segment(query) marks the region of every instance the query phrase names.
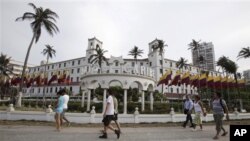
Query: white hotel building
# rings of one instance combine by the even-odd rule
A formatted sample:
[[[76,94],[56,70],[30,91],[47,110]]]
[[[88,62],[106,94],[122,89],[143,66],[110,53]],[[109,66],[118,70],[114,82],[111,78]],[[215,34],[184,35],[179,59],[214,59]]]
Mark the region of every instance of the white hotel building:
[[[136,83],[140,90],[142,94],[142,102],[144,102],[144,92],[149,91],[151,92],[150,96],[152,101],[153,99],[152,91],[157,90],[162,91],[162,87],[161,85],[157,87],[157,83],[161,76],[161,64],[163,63],[164,70],[170,69],[173,71],[172,78],[174,77],[175,73],[178,69],[176,65],[176,61],[164,58],[163,62],[159,54],[159,50],[153,49],[153,45],[157,44],[157,39],[149,43],[149,47],[148,58],[140,59],[137,60],[137,65],[134,59],[128,59],[121,57],[123,56],[117,57],[111,56],[108,60],[109,66],[104,63],[102,65],[102,71],[100,74],[100,67],[96,64],[90,64],[87,59],[96,52],[94,50],[97,45],[102,48],[103,48],[101,41],[94,37],[95,38],[88,39],[88,44],[85,57],[78,58],[52,63],[50,63],[47,65],[42,64],[42,65],[30,68],[29,73],[31,74],[36,73],[43,72],[45,67],[48,74],[49,80],[53,72],[58,71],[62,72],[69,69],[71,81],[70,85],[61,84],[57,84],[57,82],[53,82],[50,86],[45,86],[45,95],[49,97],[54,96],[59,89],[65,87],[71,91],[73,95],[79,94],[81,89],[84,95],[88,94],[89,99],[91,94],[91,89],[94,89],[100,85],[104,90],[104,95],[106,95],[106,89],[108,89],[110,85],[119,84],[124,90],[124,101],[128,100],[127,99],[127,89],[132,86]],[[181,95],[186,94],[193,94],[197,91],[189,86],[181,86],[164,86],[164,93],[168,96],[172,96],[177,98]],[[43,96],[43,86],[39,87],[33,85],[32,87],[24,89],[24,95],[33,96]],[[192,74],[198,73],[198,68],[191,65],[187,65],[183,70],[184,72],[188,71]],[[212,75],[217,75],[217,72],[210,72],[214,74]]]

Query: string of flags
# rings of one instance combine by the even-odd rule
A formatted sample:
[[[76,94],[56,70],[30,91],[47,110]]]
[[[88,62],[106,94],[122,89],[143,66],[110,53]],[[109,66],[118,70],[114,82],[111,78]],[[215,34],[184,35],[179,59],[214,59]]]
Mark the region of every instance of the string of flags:
[[[50,79],[48,79],[48,73],[42,73],[25,74],[24,76],[23,85],[27,87],[28,88],[34,85],[37,86],[50,86],[53,82],[58,84],[62,84],[69,85],[71,82],[69,70],[65,70],[61,73],[60,71],[56,71],[52,73]],[[7,86],[16,86],[20,84],[21,82],[21,75],[17,75],[16,77],[15,75],[10,79],[8,79],[6,80],[4,85]]]
[[[182,72],[179,70],[176,71],[174,75],[173,74],[171,69],[169,69],[161,76],[157,84],[157,86],[164,84],[170,86],[175,85],[173,86],[179,85],[179,86],[184,84],[186,85],[190,85],[191,87],[206,88],[217,89],[234,88],[238,87],[241,88],[245,87],[245,83],[246,83],[244,79],[238,79],[238,85],[236,84],[236,80],[229,76],[224,76],[218,75],[220,76],[215,76],[211,75],[207,72],[199,74],[192,74],[188,71],[189,72]]]

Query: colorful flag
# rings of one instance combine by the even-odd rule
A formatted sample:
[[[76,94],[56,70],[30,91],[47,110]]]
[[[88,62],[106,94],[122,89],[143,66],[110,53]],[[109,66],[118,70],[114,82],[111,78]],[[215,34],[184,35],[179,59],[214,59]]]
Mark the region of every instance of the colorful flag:
[[[197,86],[201,87],[205,87],[207,83],[207,75],[208,74],[205,73],[201,74],[201,75],[199,79],[199,85]]]
[[[167,73],[166,77],[163,81],[164,84],[167,85],[169,84],[169,80],[171,80],[172,72],[172,70],[170,69],[165,73]]]
[[[189,71],[187,72],[182,76],[181,80],[181,84],[184,84],[185,83],[186,85],[190,84],[190,72]]]
[[[199,78],[199,74],[195,74],[197,75],[193,75],[191,78],[191,82],[190,85],[194,87],[197,87],[198,85]]]
[[[214,86],[216,89],[220,89],[221,87],[221,78],[222,80],[221,76],[217,76],[216,78],[215,76],[214,82]]]
[[[177,85],[179,82],[181,78],[181,74],[179,70],[177,70],[175,76],[172,80],[170,84],[171,85]]]
[[[207,81],[207,85],[208,87],[213,89],[214,87],[214,77],[212,76],[208,76]]]
[[[58,78],[57,74],[58,76],[57,72],[54,72],[48,83],[49,86],[52,82],[57,80]]]

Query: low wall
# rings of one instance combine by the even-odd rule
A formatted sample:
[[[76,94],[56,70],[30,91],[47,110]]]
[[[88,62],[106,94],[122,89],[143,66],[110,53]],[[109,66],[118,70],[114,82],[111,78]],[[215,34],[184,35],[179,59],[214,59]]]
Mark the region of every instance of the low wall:
[[[118,115],[120,124],[121,123],[156,123],[177,122],[183,122],[186,118],[187,117],[183,114],[176,114],[173,112],[170,114],[139,114],[138,111],[134,113],[136,114],[120,114]],[[54,117],[55,113],[53,112],[47,112],[27,111],[0,111],[0,120],[25,120],[46,121],[54,121]],[[77,123],[101,123],[103,118],[102,114],[96,114],[94,110],[92,109],[91,113],[66,113],[67,118],[72,122]],[[235,112],[229,114],[230,119],[234,120],[237,119],[250,119],[250,113],[241,113]],[[203,121],[213,121],[213,114],[209,114],[205,117],[203,117]]]

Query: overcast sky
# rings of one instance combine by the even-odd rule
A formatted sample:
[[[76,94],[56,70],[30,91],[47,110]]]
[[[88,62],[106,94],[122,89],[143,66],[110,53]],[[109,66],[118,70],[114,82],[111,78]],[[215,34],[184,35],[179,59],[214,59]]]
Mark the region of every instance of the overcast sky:
[[[108,50],[107,57],[114,56],[122,56],[125,58],[133,58],[127,55],[130,49],[135,45],[144,50],[143,58],[146,58],[148,53],[148,43],[156,38],[164,40],[168,45],[165,52],[165,58],[177,60],[181,57],[186,58],[191,64],[191,51],[187,50],[188,46],[192,39],[208,42],[213,42],[215,51],[215,56],[216,60],[223,55],[227,56],[231,59],[235,61],[238,53],[242,47],[250,46],[250,1],[230,0],[217,0],[215,1],[201,0],[122,0],[36,0],[1,0],[0,13],[0,51],[16,60],[23,61],[25,57],[27,49],[32,37],[32,32],[28,21],[22,22],[15,22],[15,19],[20,16],[25,12],[33,12],[33,9],[27,5],[31,1],[38,7],[49,8],[57,13],[59,17],[57,24],[60,30],[60,33],[51,38],[43,29],[39,42],[33,45],[28,63],[39,65],[41,60],[45,60],[46,57],[41,54],[45,44],[51,44],[56,50],[56,56],[50,61],[55,62],[85,56],[85,51],[87,47],[87,42],[89,38],[96,37],[103,42],[103,49]],[[242,59],[237,62],[239,66],[239,71],[245,70],[250,68],[250,59]]]

